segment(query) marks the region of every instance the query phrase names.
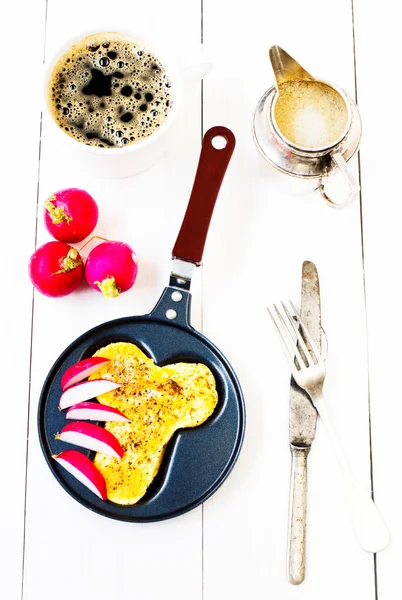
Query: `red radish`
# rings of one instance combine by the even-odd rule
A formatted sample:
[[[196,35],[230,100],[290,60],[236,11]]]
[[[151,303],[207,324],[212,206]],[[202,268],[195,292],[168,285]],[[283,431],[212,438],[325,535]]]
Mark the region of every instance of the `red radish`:
[[[71,474],[95,494],[103,500],[107,500],[106,484],[102,475],[88,457],[82,453],[76,450],[66,450],[57,455],[53,455],[53,458]]]
[[[94,402],[83,402],[73,406],[67,410],[66,417],[68,419],[82,420],[107,421],[130,422],[130,420],[122,413],[118,410],[110,406],[96,403]]]
[[[114,435],[102,427],[91,423],[77,421],[64,426],[60,433],[56,435],[56,439],[79,446],[121,459],[125,452]]]
[[[72,386],[80,382],[99,370],[104,363],[109,362],[109,359],[101,357],[90,357],[92,358],[83,359],[66,370],[61,379],[61,387],[63,391]]]
[[[97,223],[99,211],[96,202],[86,191],[75,188],[71,188],[54,192],[45,202],[44,215],[45,225],[50,234],[57,240],[65,242],[74,243],[80,242],[86,238],[94,229]]]
[[[54,297],[59,297],[67,295],[74,291],[80,284],[83,278],[84,272],[84,266],[80,255],[76,249],[65,243],[57,241],[51,241],[38,248],[30,258],[29,267],[29,275],[33,285],[38,291],[47,296]]]
[[[94,289],[102,292],[105,297],[117,297],[119,293],[124,292],[132,287],[136,279],[138,267],[137,259],[135,254],[130,246],[122,242],[114,241],[105,241],[92,249],[88,256],[86,263],[85,277],[90,286]]]
[[[73,386],[66,389],[61,396],[59,404],[59,408],[62,410],[84,401],[88,400],[109,392],[120,387],[121,384],[102,379],[93,379],[95,380],[81,382]]]

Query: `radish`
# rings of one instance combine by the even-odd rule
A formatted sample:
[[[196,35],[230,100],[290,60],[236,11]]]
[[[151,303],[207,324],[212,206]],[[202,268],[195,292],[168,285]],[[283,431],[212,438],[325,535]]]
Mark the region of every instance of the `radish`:
[[[102,453],[119,459],[123,457],[124,451],[117,439],[112,433],[100,426],[91,423],[75,421],[64,426],[60,433],[56,435],[56,439]]]
[[[82,402],[69,408],[66,413],[66,419],[103,421],[104,422],[108,421],[131,422],[125,415],[115,408],[94,402]]]
[[[83,359],[66,370],[61,379],[61,387],[63,391],[72,386],[80,382],[99,370],[104,363],[109,362],[109,359],[101,357],[90,357],[92,358]]]
[[[54,297],[60,297],[71,293],[79,286],[83,278],[84,272],[83,262],[80,255],[76,249],[65,243],[57,241],[51,241],[38,248],[30,258],[29,267],[29,275],[33,285],[38,291],[47,296]]]
[[[56,192],[45,201],[44,215],[45,225],[50,234],[57,240],[65,242],[74,243],[80,242],[86,238],[94,229],[97,223],[99,211],[96,202],[86,191],[75,188],[61,190]]]
[[[135,254],[130,246],[122,242],[114,241],[105,241],[92,249],[88,256],[86,263],[85,277],[90,286],[94,289],[102,292],[105,297],[117,297],[119,293],[124,292],[132,287],[136,279],[138,267],[137,259]]]
[[[104,379],[93,379],[95,380],[81,382],[73,386],[66,389],[61,396],[59,406],[61,410],[72,406],[79,403],[96,397],[109,392],[120,387],[121,384]]]
[[[66,450],[57,455],[51,456],[71,474],[95,494],[103,500],[107,500],[106,484],[104,478],[89,458],[82,453],[76,450]]]

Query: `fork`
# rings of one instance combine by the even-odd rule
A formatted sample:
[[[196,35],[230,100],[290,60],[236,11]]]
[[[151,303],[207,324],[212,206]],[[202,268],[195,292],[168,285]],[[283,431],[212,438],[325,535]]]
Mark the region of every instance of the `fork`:
[[[323,386],[326,373],[325,362],[314,341],[293,303],[289,302],[290,308],[281,301],[282,311],[275,304],[272,311],[268,309],[270,315],[284,347],[287,359],[294,379],[299,387],[308,394],[324,425],[343,472],[346,494],[352,522],[357,539],[363,549],[373,553],[379,552],[387,546],[389,541],[389,534],[384,522],[370,492],[358,481],[352,470],[332,423],[326,407],[323,392]]]

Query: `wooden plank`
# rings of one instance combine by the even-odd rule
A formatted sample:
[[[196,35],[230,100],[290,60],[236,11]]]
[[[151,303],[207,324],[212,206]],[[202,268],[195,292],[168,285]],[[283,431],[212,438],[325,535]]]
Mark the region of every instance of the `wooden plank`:
[[[3,30],[2,91],[0,98],[0,113],[2,117],[2,231],[0,239],[0,251],[2,258],[3,289],[1,301],[0,328],[2,338],[1,361],[3,369],[2,402],[3,406],[0,442],[0,453],[3,458],[0,504],[0,561],[2,565],[1,588],[4,596],[12,600],[20,598],[22,577],[25,477],[30,357],[32,290],[27,271],[28,259],[34,248],[40,129],[40,101],[37,90],[41,75],[44,40],[45,2],[24,5],[24,19],[21,21],[21,5],[17,3],[8,3],[2,7]]]
[[[26,563],[24,600],[35,600],[39,595],[45,600],[58,596],[62,600],[76,596],[104,599],[124,597],[180,599],[201,598],[202,553],[201,546],[201,508],[172,521],[143,525],[114,522],[91,513],[73,501],[55,481],[45,463],[36,435],[31,437],[28,486]],[[148,172],[127,180],[102,180],[94,173],[79,173],[68,163],[47,126],[44,131],[40,202],[55,190],[70,186],[86,188],[98,201],[101,218],[96,232],[111,239],[120,239],[131,244],[138,253],[139,273],[135,287],[115,301],[107,301],[88,288],[64,299],[54,301],[35,295],[31,428],[35,430],[37,404],[42,384],[48,370],[63,348],[78,335],[94,325],[115,317],[149,312],[167,283],[170,271],[170,254],[190,192],[200,149],[200,96],[199,85],[186,91],[176,143],[164,160]],[[174,1],[168,4],[157,2],[145,9],[126,1],[120,2],[118,8],[124,30],[130,22],[145,38],[150,31],[153,38],[179,49],[199,42],[199,5]],[[47,53],[48,57],[66,36],[79,28],[104,30],[105,15],[110,14],[110,4],[104,1],[83,1],[73,0],[64,12],[57,2],[50,2]],[[195,323],[200,323],[200,302],[195,302],[193,313]],[[39,244],[48,239],[40,219]],[[200,299],[200,276],[193,294]],[[171,14],[181,15],[179,19],[172,23]]]
[[[400,105],[397,70],[400,30],[395,5],[389,1],[381,4],[381,9],[358,0],[354,0],[356,42],[357,88],[364,129],[361,157],[364,250],[370,371],[370,389],[374,490],[376,500],[383,509],[391,534],[391,545],[377,557],[378,581],[378,597],[382,600],[394,600],[399,584],[400,557],[402,550],[401,491],[398,454],[402,413],[396,376],[400,368],[400,359],[398,349],[401,327],[397,317],[401,286],[399,273],[401,245],[400,225],[402,214],[399,198],[396,162],[399,150],[399,138],[402,131],[399,117]],[[385,92],[375,92],[374,79],[382,88],[385,83]]]
[[[335,3],[328,13],[328,5],[317,0],[272,4],[251,0],[245,4],[231,4],[230,14],[225,0],[204,0],[204,41],[216,61],[214,72],[204,84],[204,128],[221,123],[232,128],[237,137],[237,147],[217,205],[204,262],[204,332],[225,352],[238,374],[245,393],[248,421],[244,448],[234,472],[214,497],[204,505],[204,600],[274,597],[279,598],[325,598],[333,600],[345,594],[349,597],[374,598],[373,557],[359,548],[352,533],[342,492],[342,478],[324,432],[320,426],[309,460],[307,579],[297,591],[286,580],[285,571],[290,458],[288,446],[288,414],[289,372],[266,312],[266,305],[281,298],[299,300],[302,261],[308,259],[316,262],[321,278],[323,322],[329,341],[328,374],[325,388],[328,405],[356,473],[370,486],[370,467],[365,317],[359,204],[344,212],[331,210],[312,192],[303,195],[290,194],[286,180],[259,161],[250,132],[251,113],[261,94],[274,83],[268,59],[268,46],[279,43],[314,75],[334,82],[354,95],[354,72],[351,6],[348,0]],[[334,191],[341,193],[341,183],[333,181]]]

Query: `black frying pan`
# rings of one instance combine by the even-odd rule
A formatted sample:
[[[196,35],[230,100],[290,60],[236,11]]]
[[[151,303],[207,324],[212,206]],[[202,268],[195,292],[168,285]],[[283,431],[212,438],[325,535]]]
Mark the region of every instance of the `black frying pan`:
[[[223,127],[214,127],[205,134],[196,177],[184,220],[173,250],[173,268],[169,283],[153,311],[148,315],[123,318],[108,322],[89,330],[70,345],[57,360],[44,383],[38,410],[38,426],[41,446],[52,473],[69,494],[86,507],[104,516],[125,521],[137,522],[156,521],[173,517],[193,509],[213,494],[228,476],[236,461],[243,441],[245,425],[245,410],[242,392],[234,371],[224,356],[208,339],[191,327],[189,320],[191,299],[190,288],[192,266],[200,265],[208,229],[217,196],[235,145],[235,137],[231,131]],[[219,400],[214,413],[203,425],[193,429],[184,429],[177,432],[169,443],[159,472],[141,501],[131,506],[123,506],[99,499],[61,467],[51,456],[71,446],[53,438],[66,422],[65,413],[58,410],[61,377],[67,368],[82,359],[91,356],[98,349],[118,340],[135,343],[160,366],[178,362],[201,362],[208,366],[215,376]],[[211,144],[215,137],[223,137],[226,141],[225,149],[217,149]],[[94,452],[79,449],[93,459]]]

